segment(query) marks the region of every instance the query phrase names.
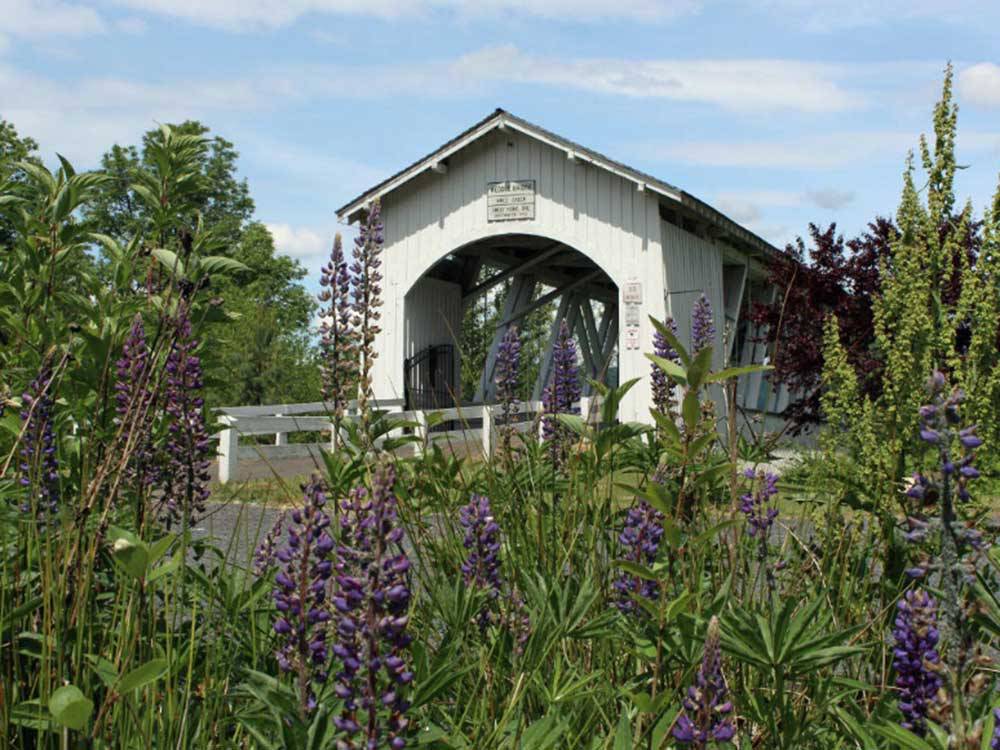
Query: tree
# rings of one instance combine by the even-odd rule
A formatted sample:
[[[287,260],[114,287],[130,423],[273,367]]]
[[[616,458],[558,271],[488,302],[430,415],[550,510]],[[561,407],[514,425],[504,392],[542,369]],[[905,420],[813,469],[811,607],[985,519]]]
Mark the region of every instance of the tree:
[[[294,259],[277,255],[271,234],[263,224],[253,220],[255,207],[246,179],[237,176],[238,153],[233,143],[218,135],[211,135],[209,128],[198,121],[187,121],[171,128],[176,135],[203,138],[204,146],[192,161],[196,166],[187,182],[183,214],[170,224],[174,229],[202,225],[215,248],[213,253],[240,261],[247,268],[238,274],[214,281],[213,295],[225,300],[230,319],[212,328],[213,346],[204,352],[208,402],[218,405],[254,404],[314,400],[319,396],[317,364],[309,328],[316,305],[301,284],[307,271]],[[103,155],[100,166],[107,177],[97,197],[85,208],[84,217],[90,229],[121,243],[132,237],[142,237],[148,251],[164,242],[148,203],[137,194],[136,175],[156,161],[164,137],[162,129],[153,129],[144,134],[141,146],[116,144]]]
[[[847,241],[837,233],[835,223],[825,229],[809,224],[810,247],[801,237],[770,262],[768,283],[778,291],[771,303],[754,303],[750,313],[750,319],[764,331],[763,337],[772,352],[772,383],[786,385],[795,396],[783,415],[793,422],[793,433],[821,420],[820,398],[824,360],[823,340],[819,334],[825,318],[832,314],[838,322],[841,337],[847,344],[846,358],[854,369],[863,393],[875,397],[880,389],[881,359],[873,349],[874,333],[872,302],[881,289],[880,265],[889,255],[889,242],[896,232],[892,222],[878,216],[861,236]]]
[[[8,184],[11,198],[18,195],[18,185],[24,182],[24,172],[17,166],[19,162],[26,161],[39,163],[36,153],[39,145],[29,137],[20,137],[14,125],[0,118],[0,186]],[[8,247],[12,244],[14,237],[14,229],[9,220],[0,216],[0,247]]]

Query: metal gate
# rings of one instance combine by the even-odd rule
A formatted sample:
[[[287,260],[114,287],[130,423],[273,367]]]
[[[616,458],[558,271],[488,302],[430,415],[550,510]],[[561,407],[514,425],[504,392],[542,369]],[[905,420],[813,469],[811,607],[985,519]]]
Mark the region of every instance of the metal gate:
[[[454,381],[455,363],[454,346],[447,344],[428,346],[414,355],[404,360],[404,394],[406,410],[441,409],[454,407],[457,395]]]

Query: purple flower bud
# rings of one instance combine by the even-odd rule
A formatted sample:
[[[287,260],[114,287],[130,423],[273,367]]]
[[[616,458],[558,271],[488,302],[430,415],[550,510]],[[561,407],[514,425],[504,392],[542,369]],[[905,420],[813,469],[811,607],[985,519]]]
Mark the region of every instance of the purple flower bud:
[[[501,447],[505,455],[509,454],[514,430],[514,416],[518,401],[518,391],[520,387],[520,372],[521,344],[516,326],[511,326],[504,335],[497,350],[495,377],[497,400],[501,406],[502,422],[500,426]]]
[[[665,373],[655,364],[651,364],[651,383],[654,408],[662,414],[670,415],[674,412],[673,395],[673,388],[671,382]],[[653,337],[653,354],[666,360],[675,362],[679,360],[677,352],[669,344],[665,336],[656,330]],[[673,318],[668,318],[663,325],[673,333],[677,335],[677,327]]]
[[[337,540],[335,609],[337,642],[333,651],[343,666],[335,675],[337,693],[344,701],[344,709],[336,724],[349,735],[364,731],[366,747],[378,747],[401,739],[407,724],[404,713],[409,705],[398,686],[405,663],[402,658],[411,640],[406,631],[411,594],[406,575],[409,569],[401,546],[402,536],[398,525],[394,469],[389,465],[376,468],[371,494],[360,486],[340,502],[340,528]],[[389,711],[387,716],[379,709],[380,705]]]
[[[322,480],[315,476],[303,488],[304,507],[291,515],[294,525],[288,529],[288,545],[278,556],[284,565],[275,578],[274,598],[277,609],[286,614],[275,622],[274,629],[282,637],[278,653],[278,661],[283,671],[296,671],[301,683],[309,685],[305,694],[299,696],[301,712],[305,714],[315,702],[311,683],[323,683],[326,678],[325,664],[327,656],[325,623],[331,618],[324,605],[328,580],[332,574],[330,561],[325,559],[330,550],[323,551],[316,539],[322,539],[321,531],[330,524],[329,518],[322,509],[325,502],[324,486]]]
[[[643,500],[638,502],[627,512],[624,527],[618,538],[622,548],[622,559],[647,566],[655,562],[660,542],[664,533],[663,525],[664,515]],[[628,614],[636,614],[641,610],[634,597],[638,596],[651,600],[658,599],[658,589],[655,581],[647,580],[623,571],[613,584],[618,596],[615,604],[621,612]]]
[[[490,592],[491,598],[495,598],[499,595],[502,584],[499,559],[500,549],[499,526],[494,522],[489,498],[473,494],[469,504],[459,510],[459,521],[465,530],[464,547],[469,551],[468,557],[461,567],[466,584]],[[479,614],[479,625],[483,630],[491,623],[491,614],[485,605]]]
[[[691,317],[691,343],[692,351],[696,353],[707,347],[715,345],[716,330],[713,319],[713,312],[709,301],[705,294],[701,294],[693,307]]]
[[[19,484],[28,490],[21,507],[22,512],[33,512],[40,521],[45,515],[57,513],[60,498],[59,471],[56,449],[56,440],[53,428],[53,414],[55,381],[53,370],[48,364],[44,364],[35,378],[31,381],[22,397],[23,408],[20,415],[24,424],[19,453]]]
[[[936,601],[924,591],[917,589],[906,593],[904,599],[899,602],[894,632],[894,667],[896,671],[896,686],[899,692],[898,704],[903,715],[902,727],[922,737],[926,730],[926,716],[941,685],[940,675],[930,665],[936,665],[940,660],[936,649],[939,637],[937,628]]]
[[[561,466],[567,458],[572,433],[553,416],[560,413],[575,413],[576,409],[573,405],[580,399],[581,390],[577,362],[576,346],[566,321],[562,320],[553,352],[553,371],[551,379],[543,394],[543,439],[550,445],[550,456],[556,466]]]
[[[709,624],[701,666],[695,676],[695,682],[689,689],[683,703],[682,712],[678,715],[673,731],[673,736],[679,743],[701,749],[709,747],[711,743],[728,743],[735,737],[735,725],[730,715],[733,709],[732,704],[726,700],[727,689],[721,668],[720,634],[718,618],[713,616]]]

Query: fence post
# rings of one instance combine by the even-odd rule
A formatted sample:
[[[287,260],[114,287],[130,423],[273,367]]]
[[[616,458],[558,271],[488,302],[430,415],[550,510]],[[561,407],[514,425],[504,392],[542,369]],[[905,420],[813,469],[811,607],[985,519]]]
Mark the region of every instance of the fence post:
[[[590,417],[591,397],[583,394],[580,399],[580,413],[584,423],[589,425]]]
[[[280,432],[275,434],[275,446],[283,446],[287,444],[287,433]],[[274,416],[283,416],[282,411],[276,411]]]
[[[482,432],[481,436],[482,442],[482,450],[484,459],[488,459],[492,456],[493,448],[493,444],[494,420],[491,406],[487,404],[483,404],[481,408],[482,416]]]
[[[426,412],[422,410],[418,410],[414,412],[416,424],[416,434],[419,439],[415,445],[417,455],[423,455],[426,450],[428,439],[428,429]]]
[[[226,428],[219,433],[219,446],[218,471],[220,484],[224,484],[231,480],[236,480],[239,458],[238,434],[232,417],[224,415],[220,417],[220,422],[226,425]]]

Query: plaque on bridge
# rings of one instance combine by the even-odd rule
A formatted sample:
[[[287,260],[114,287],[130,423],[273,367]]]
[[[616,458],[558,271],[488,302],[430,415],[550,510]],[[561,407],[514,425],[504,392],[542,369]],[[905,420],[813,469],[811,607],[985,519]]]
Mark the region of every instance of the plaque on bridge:
[[[494,222],[524,220],[533,220],[535,216],[535,180],[510,180],[508,181],[492,182],[487,184],[487,216],[488,222]]]

